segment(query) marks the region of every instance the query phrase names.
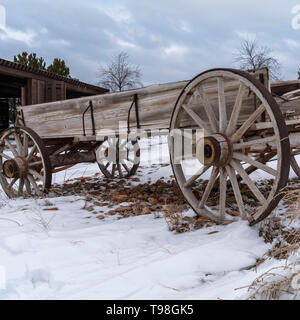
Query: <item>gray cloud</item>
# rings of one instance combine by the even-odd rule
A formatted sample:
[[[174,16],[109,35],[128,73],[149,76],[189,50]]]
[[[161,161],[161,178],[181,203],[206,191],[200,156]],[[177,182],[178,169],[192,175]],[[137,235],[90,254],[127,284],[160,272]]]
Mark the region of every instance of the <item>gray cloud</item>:
[[[159,0],[140,0],[104,1],[88,0],[84,1],[74,0],[55,1],[41,0],[0,0],[0,4],[6,6],[7,16],[7,31],[0,30],[1,58],[12,59],[15,54],[23,50],[36,52],[50,63],[54,57],[61,57],[70,65],[73,76],[94,84],[97,80],[96,74],[99,64],[108,62],[112,55],[124,50],[129,53],[133,62],[139,64],[143,72],[143,81],[147,84],[188,79],[209,68],[233,66],[233,52],[238,48],[242,38],[248,35],[255,35],[260,43],[269,46],[282,64],[283,77],[287,79],[295,79],[300,65],[298,58],[300,51],[300,30],[294,30],[291,25],[292,15],[291,11],[296,1],[268,1],[212,0],[208,1],[194,0]]]

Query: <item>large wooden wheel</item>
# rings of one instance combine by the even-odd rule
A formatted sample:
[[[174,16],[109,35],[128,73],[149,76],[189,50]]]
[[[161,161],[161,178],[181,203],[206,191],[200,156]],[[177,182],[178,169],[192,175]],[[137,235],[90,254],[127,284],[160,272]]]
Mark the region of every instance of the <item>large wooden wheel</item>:
[[[13,127],[3,132],[0,141],[0,182],[4,191],[9,198],[39,196],[49,189],[51,185],[52,171],[51,164],[45,147],[42,140],[39,137],[33,130],[25,127]]]
[[[97,156],[97,162],[101,171],[106,177],[111,179],[116,178],[122,179],[123,178],[128,178],[134,175],[139,167],[140,161],[140,149],[137,140],[131,141],[124,139],[108,137],[98,148],[96,152]]]
[[[198,215],[207,217],[219,223],[227,223],[236,220],[238,216],[248,221],[252,226],[267,217],[277,205],[283,195],[281,191],[287,185],[290,163],[290,155],[288,131],[278,106],[272,96],[262,84],[247,73],[231,69],[215,69],[203,73],[192,80],[183,91],[178,99],[171,118],[169,145],[172,166],[176,180],[187,201]],[[256,124],[264,119],[272,123],[272,128],[266,131],[258,131]],[[182,150],[178,150],[178,141],[191,143],[191,152],[182,154]],[[267,162],[276,156],[278,161]],[[184,138],[175,139],[179,135],[183,134]]]

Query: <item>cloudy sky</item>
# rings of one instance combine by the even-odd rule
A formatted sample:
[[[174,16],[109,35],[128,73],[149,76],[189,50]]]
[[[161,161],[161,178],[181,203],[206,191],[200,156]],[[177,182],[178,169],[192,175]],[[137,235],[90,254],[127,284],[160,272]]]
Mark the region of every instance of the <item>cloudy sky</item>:
[[[127,0],[0,0],[0,57],[11,60],[15,54],[23,51],[34,52],[43,57],[50,64],[55,57],[63,58],[71,68],[71,75],[89,83],[96,83],[99,64],[109,62],[111,56],[121,51],[129,52],[132,62],[140,66],[143,73],[143,81],[144,85],[188,79],[207,69],[214,67],[234,67],[234,54],[243,39],[255,37],[260,44],[269,46],[282,65],[282,73],[285,80],[296,79],[300,63],[300,29],[295,28],[300,20],[296,16],[300,9],[300,0],[250,0]],[[6,23],[3,27],[3,12],[1,6],[6,8]]]

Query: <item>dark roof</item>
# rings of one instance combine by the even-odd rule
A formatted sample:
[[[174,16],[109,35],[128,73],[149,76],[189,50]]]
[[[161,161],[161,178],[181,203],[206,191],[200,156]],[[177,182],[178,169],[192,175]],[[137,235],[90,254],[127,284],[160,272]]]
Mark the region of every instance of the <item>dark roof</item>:
[[[0,65],[17,70],[18,70],[38,75],[59,81],[63,81],[66,83],[68,83],[78,87],[83,87],[98,91],[107,92],[110,90],[97,86],[82,82],[76,79],[71,78],[59,75],[43,70],[31,67],[29,67],[25,65],[3,59],[0,58]]]

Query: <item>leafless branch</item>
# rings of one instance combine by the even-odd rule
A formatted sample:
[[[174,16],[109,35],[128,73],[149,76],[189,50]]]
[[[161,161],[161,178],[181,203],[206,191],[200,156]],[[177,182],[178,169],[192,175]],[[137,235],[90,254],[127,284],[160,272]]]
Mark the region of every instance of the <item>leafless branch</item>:
[[[272,51],[269,47],[265,46],[259,46],[256,40],[244,40],[241,44],[240,51],[236,54],[235,61],[239,66],[243,70],[257,70],[263,68],[268,68],[270,72],[271,79],[276,80],[280,80],[281,76],[281,69],[279,61],[272,55]]]
[[[113,58],[109,64],[105,66],[101,65],[99,69],[98,77],[100,80],[98,84],[108,89],[112,92],[116,92],[132,89],[143,86],[141,79],[141,72],[139,66],[135,66],[130,63],[129,56],[126,52],[122,52],[113,57]]]

